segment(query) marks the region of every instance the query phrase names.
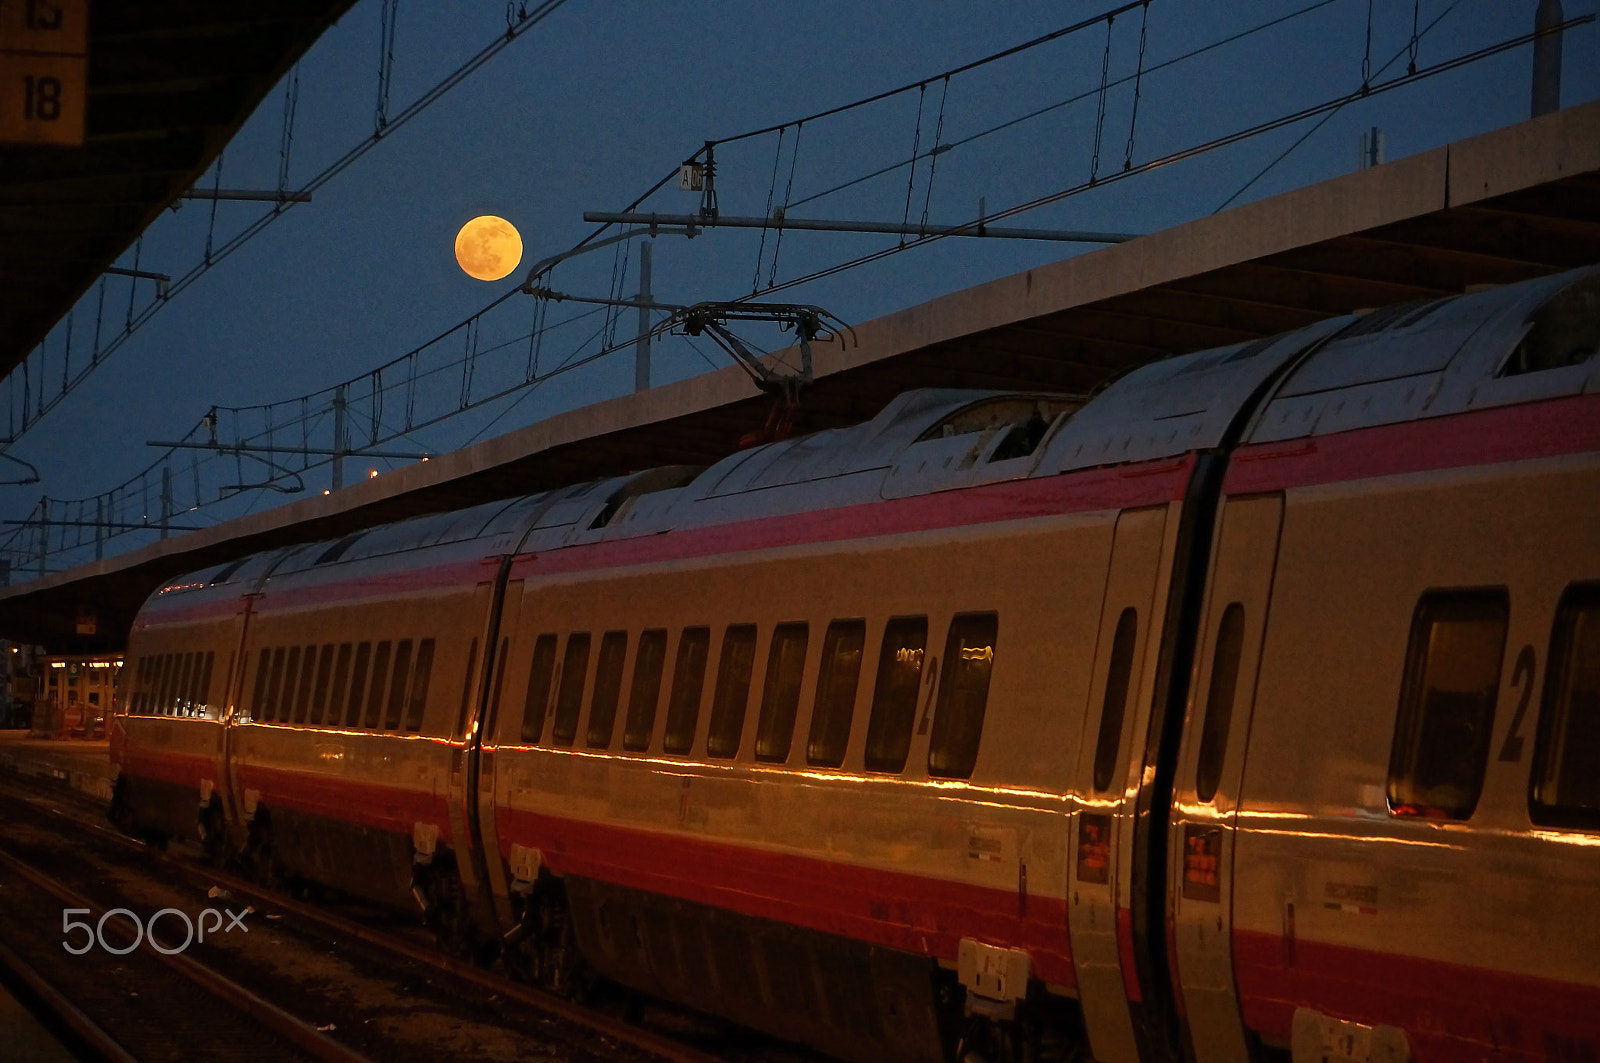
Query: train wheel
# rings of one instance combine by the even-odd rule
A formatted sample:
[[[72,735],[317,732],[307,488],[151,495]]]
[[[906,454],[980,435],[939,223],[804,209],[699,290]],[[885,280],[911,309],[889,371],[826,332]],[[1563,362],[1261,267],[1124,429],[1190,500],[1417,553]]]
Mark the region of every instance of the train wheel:
[[[135,831],[134,818],[129,803],[126,791],[126,781],[120,777],[115,784],[108,812],[108,816],[113,826],[122,833],[132,835]]]
[[[470,917],[461,891],[459,876],[452,859],[445,857],[425,865],[415,865],[413,871],[412,892],[421,909],[425,925],[434,933],[437,947],[448,955],[478,963],[485,961],[479,935]]]
[[[504,956],[507,967],[516,976],[557,995],[579,1001],[588,996],[596,982],[596,976],[579,951],[563,889],[559,881],[544,876],[522,902],[522,913],[518,928],[505,938]]]
[[[270,818],[265,808],[259,808],[251,819],[245,848],[239,858],[245,872],[249,878],[266,888],[277,889],[283,885],[284,876],[275,856]]]
[[[545,890],[538,902],[538,931],[536,935],[536,983],[546,990],[571,999],[582,999],[591,987],[593,979],[577,946],[571,920],[564,896],[557,896],[557,890]]]
[[[198,833],[205,856],[214,867],[225,867],[237,856],[230,838],[220,802],[214,799],[200,815],[198,826]]]

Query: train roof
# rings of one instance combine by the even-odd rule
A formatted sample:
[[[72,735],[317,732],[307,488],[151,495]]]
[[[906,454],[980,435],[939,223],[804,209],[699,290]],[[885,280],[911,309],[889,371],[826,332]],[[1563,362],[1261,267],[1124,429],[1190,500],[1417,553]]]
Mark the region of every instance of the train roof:
[[[1091,396],[920,388],[900,395],[869,421],[739,451],[705,469],[671,466],[380,526],[331,541],[273,551],[178,578],[156,592],[155,599],[249,593],[268,582],[295,583],[375,565],[391,570],[571,546],[927,494],[993,482],[1176,457],[1221,445],[1243,413],[1255,406],[1241,438],[1247,443],[1271,442],[1600,390],[1600,266],[1518,284],[1334,319],[1278,336],[1161,360],[1129,372]]]
[[[1473,410],[1600,391],[1600,358],[1593,357],[1600,340],[1600,267],[1591,267],[1490,290],[1386,308],[1367,314],[1306,356],[1255,414],[1244,441],[1266,443],[1462,413]]]

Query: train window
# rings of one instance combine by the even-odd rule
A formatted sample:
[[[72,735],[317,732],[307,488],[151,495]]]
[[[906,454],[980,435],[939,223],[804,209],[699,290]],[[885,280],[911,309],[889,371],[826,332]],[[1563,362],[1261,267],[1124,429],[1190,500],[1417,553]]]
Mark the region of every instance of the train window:
[[[186,654],[186,666],[182,685],[180,689],[180,704],[183,715],[193,717],[201,714],[202,706],[202,699],[198,691],[201,667],[205,656],[203,652],[196,652],[192,654]]]
[[[1504,377],[1580,364],[1595,355],[1600,345],[1600,278],[1592,275],[1565,288],[1531,316],[1531,327],[1500,369],[1498,375]]]
[[[337,648],[328,700],[327,724],[331,727],[340,727],[347,708],[347,687],[353,648],[352,643],[341,643]]]
[[[181,701],[184,690],[184,685],[183,681],[187,668],[188,661],[192,659],[192,654],[175,654],[172,672],[167,686],[166,715],[181,715]]]
[[[709,627],[691,627],[685,629],[680,637],[669,698],[664,748],[667,753],[687,754],[692,746],[697,723],[709,647]]]
[[[865,620],[833,620],[825,632],[807,749],[807,763],[813,766],[838,767],[842,764],[847,746],[865,641]]]
[[[483,724],[479,729],[480,733],[485,739],[496,740],[499,710],[507,663],[510,640],[508,636],[502,638],[493,663],[494,676],[491,694]]]
[[[207,651],[204,656],[203,664],[199,671],[199,678],[196,684],[195,702],[197,713],[210,717],[220,716],[220,710],[215,713],[210,711],[208,699],[214,663],[214,651]]]
[[[160,656],[154,655],[147,658],[144,681],[145,688],[142,692],[141,710],[144,714],[152,716],[155,712]]]
[[[198,651],[195,656],[194,666],[191,672],[189,694],[190,714],[201,718],[206,716],[206,691],[204,671],[207,653],[203,651]]]
[[[190,677],[193,670],[195,654],[191,653],[186,653],[181,656],[173,691],[173,697],[174,715],[186,716],[190,714],[188,696],[190,688]]]
[[[1530,815],[1535,824],[1600,830],[1600,773],[1594,770],[1600,762],[1600,583],[1568,588],[1557,610],[1531,780]]]
[[[368,695],[363,724],[365,730],[375,730],[380,727],[386,681],[388,674],[392,643],[385,639],[376,644],[371,669],[371,684]]]
[[[630,700],[624,735],[624,750],[637,752],[647,750],[651,742],[666,654],[667,634],[664,629],[647,629],[641,635],[630,688]]]
[[[1244,613],[1242,603],[1234,602],[1226,606],[1218,628],[1208,688],[1196,776],[1196,796],[1200,802],[1211,802],[1221,780],[1236,692],[1238,672],[1243,643]]]
[[[161,656],[156,688],[157,694],[153,712],[158,715],[168,715],[168,692],[170,688],[170,676],[173,666],[174,654],[165,654]]]
[[[770,645],[757,730],[755,757],[762,762],[782,763],[788,759],[799,701],[808,641],[808,624],[801,622],[778,624]]]
[[[627,634],[623,631],[610,631],[603,635],[599,650],[594,688],[586,737],[586,745],[591,748],[607,748],[611,741],[620,694],[627,646]]]
[[[304,649],[301,659],[301,669],[298,680],[298,690],[295,703],[293,723],[303,724],[306,720],[315,671],[316,645],[308,645]]]
[[[868,771],[894,773],[902,772],[907,761],[920,686],[927,636],[927,617],[894,617],[888,622],[880,649],[866,741],[865,767]]]
[[[371,653],[371,642],[362,642],[356,647],[344,721],[346,727],[352,728],[360,726],[363,700],[366,689]]]
[[[182,662],[183,654],[170,654],[168,658],[168,666],[163,677],[161,713],[165,715],[173,715],[177,699],[177,678]]]
[[[181,654],[172,694],[173,714],[187,716],[191,714],[189,698],[196,653]]]
[[[707,754],[712,757],[731,758],[737,754],[748,703],[757,634],[756,624],[729,625],[725,632],[714,691]]]
[[[159,677],[160,655],[153,655],[147,659],[146,674],[143,678],[143,696],[141,708],[142,713],[148,715],[154,715],[156,711]]]
[[[587,633],[575,633],[568,636],[558,688],[554,721],[551,739],[554,745],[571,746],[575,738],[581,707],[592,637]]]
[[[170,668],[172,660],[172,654],[163,654],[156,657],[152,680],[152,702],[150,709],[151,715],[160,715],[164,713],[163,691],[167,680],[167,673]]]
[[[956,614],[952,620],[945,647],[943,669],[930,740],[929,775],[951,778],[969,778],[975,766],[992,673],[998,625],[997,613]]]
[[[410,732],[420,732],[422,728],[433,659],[435,651],[435,639],[422,639],[418,646],[405,722],[405,729]],[[503,653],[502,655],[502,675],[503,673]]]
[[[282,674],[285,662],[285,650],[282,646],[273,650],[271,671],[262,719],[271,722],[277,719],[277,707],[280,695]]]
[[[297,646],[290,646],[286,657],[281,700],[279,704],[278,720],[287,724],[292,718],[297,675],[298,677],[301,648]]]
[[[1116,775],[1117,759],[1126,711],[1137,640],[1137,611],[1130,607],[1121,611],[1113,637],[1103,698],[1093,771],[1094,792],[1104,793],[1111,787]]]
[[[1504,590],[1425,593],[1413,615],[1388,777],[1388,803],[1392,814],[1452,819],[1470,819],[1479,798],[1487,762],[1507,626],[1508,596]]]
[[[400,729],[410,673],[413,642],[409,639],[399,640],[395,648],[384,729],[393,731]]]
[[[525,698],[520,738],[524,743],[538,743],[541,737],[545,712],[554,673],[557,638],[556,634],[540,634],[535,643]]]
[[[469,706],[469,700],[473,687],[476,665],[476,658],[478,646],[478,638],[472,638],[469,643],[457,721],[451,736],[466,739],[466,728]],[[492,653],[492,642],[486,648],[486,654]]]
[[[326,709],[328,689],[332,671],[334,648],[333,644],[326,644],[321,649],[318,662],[309,719],[309,723],[314,726],[321,726]]]

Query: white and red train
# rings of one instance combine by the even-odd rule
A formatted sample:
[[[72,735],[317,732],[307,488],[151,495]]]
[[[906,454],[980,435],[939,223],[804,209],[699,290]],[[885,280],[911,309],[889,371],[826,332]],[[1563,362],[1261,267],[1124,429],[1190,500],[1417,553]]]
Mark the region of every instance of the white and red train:
[[[130,828],[188,835],[302,878],[425,912],[447,937],[503,943],[507,961],[558,987],[584,970],[861,1061],[1033,1052],[1121,1063],[1162,1060],[1594,1061],[1600,1051],[1600,307],[1600,270],[1590,270],[1327,322],[1288,335],[1148,364],[1089,399],[930,390],[904,394],[869,423],[745,450],[707,469],[664,468],[257,555],[175,581],[151,596],[131,631],[127,692],[113,723],[117,815]]]

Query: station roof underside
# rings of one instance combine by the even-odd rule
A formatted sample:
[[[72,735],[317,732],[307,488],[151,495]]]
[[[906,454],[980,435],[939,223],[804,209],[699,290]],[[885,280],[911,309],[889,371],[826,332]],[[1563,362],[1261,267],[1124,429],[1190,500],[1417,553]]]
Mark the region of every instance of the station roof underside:
[[[0,377],[14,369],[151,223],[193,185],[281,77],[355,0],[166,0],[160,4],[95,0],[90,3],[85,143],[81,146],[0,145],[0,280],[6,292],[0,303]]]
[[[803,391],[793,426],[800,433],[864,421],[902,391],[928,386],[1087,392],[1125,369],[1170,355],[1246,341],[1359,310],[1517,281],[1600,261],[1600,102],[1569,109],[961,291],[855,327],[853,343],[815,345],[816,382]],[[374,524],[664,464],[709,464],[738,448],[740,436],[762,427],[771,405],[740,370],[732,367],[566,413],[470,447],[348,487],[35,580],[0,593],[0,634],[74,652],[118,648],[144,598],[167,578],[252,551],[338,536]],[[95,610],[99,628],[93,637],[73,634],[79,606]]]

